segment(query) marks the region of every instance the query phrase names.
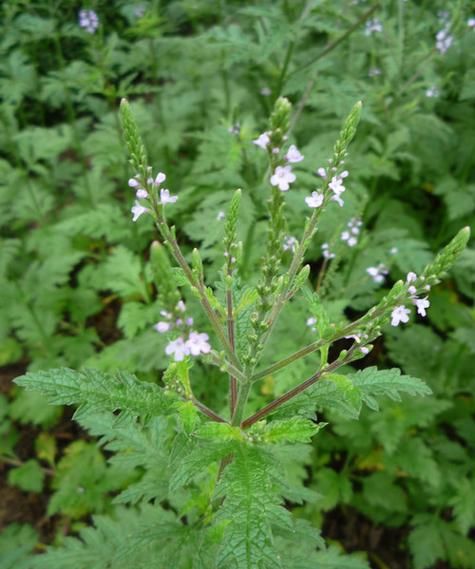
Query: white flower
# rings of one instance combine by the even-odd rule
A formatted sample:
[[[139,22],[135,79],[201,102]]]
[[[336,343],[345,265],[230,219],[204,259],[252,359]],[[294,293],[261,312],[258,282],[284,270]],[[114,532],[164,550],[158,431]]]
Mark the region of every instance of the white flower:
[[[379,266],[375,267],[367,267],[366,271],[372,278],[374,282],[380,284],[384,282],[385,278],[385,277],[388,273],[388,271],[384,265],[380,264]]]
[[[454,39],[452,35],[450,35],[448,30],[449,29],[445,28],[441,30],[436,34],[436,48],[441,54],[445,54],[452,44]]]
[[[263,96],[270,96],[272,92],[270,88],[266,86],[265,86],[260,89],[260,94]]]
[[[347,225],[347,229],[341,233],[341,240],[347,243],[348,246],[352,247],[356,245],[358,241],[357,237],[360,232],[360,228],[362,224],[362,221],[355,218],[351,218]]]
[[[314,326],[317,322],[317,318],[313,317],[309,317],[306,322],[306,324],[309,328],[310,327]]]
[[[372,35],[374,33],[378,33],[382,32],[383,28],[382,24],[380,20],[375,18],[375,19],[367,21],[364,32],[366,36]]]
[[[318,167],[317,173],[320,177],[324,177],[323,178],[327,176],[327,172],[326,172],[325,168],[321,167],[319,169]]]
[[[330,252],[328,243],[323,243],[321,247],[323,256],[326,259],[331,259],[335,257],[335,254]]]
[[[187,342],[184,341],[182,337],[178,337],[176,340],[170,341],[167,345],[165,349],[165,353],[170,356],[173,355],[175,361],[183,361],[186,356],[190,354],[190,349]]]
[[[364,346],[363,345],[360,349],[361,352],[365,355],[367,355],[370,351],[370,349],[368,347]]]
[[[168,319],[171,319],[172,315],[170,312],[163,310],[161,310],[160,313],[160,315]]]
[[[129,179],[128,182],[129,187],[136,188],[142,187],[140,185],[140,183],[135,177]]]
[[[400,305],[393,309],[391,316],[391,326],[397,326],[401,323],[408,323],[409,319],[410,310],[405,307],[404,305]]]
[[[472,17],[468,19],[467,22],[468,27],[472,29],[475,29],[475,17]]]
[[[432,86],[428,88],[427,88],[425,92],[426,97],[430,98],[434,98],[438,97],[440,93],[438,88],[436,86]]]
[[[349,335],[344,337],[347,339],[353,339],[357,344],[361,343],[361,337],[359,335],[355,334],[353,335]]]
[[[95,33],[99,25],[99,19],[96,13],[92,10],[81,9],[78,14],[79,20],[79,26],[89,33]]]
[[[416,273],[412,272],[409,272],[406,277],[406,283],[409,283],[414,282],[417,280],[417,276]]]
[[[368,71],[368,75],[369,77],[373,77],[380,76],[382,72],[380,68],[376,67],[371,67]]]
[[[323,194],[316,191],[313,191],[311,195],[305,198],[305,201],[310,208],[316,208],[320,207],[323,203],[324,199],[324,195]]]
[[[154,327],[157,332],[162,333],[168,332],[171,328],[171,324],[167,322],[161,321],[159,321]]]
[[[224,211],[219,211],[216,217],[217,220],[220,221],[224,220],[226,216]]]
[[[177,302],[176,309],[181,312],[185,312],[186,311],[186,307],[185,303],[181,300]]]
[[[160,192],[160,204],[164,205],[168,203],[174,203],[178,200],[178,196],[174,195],[171,195],[169,190],[167,189],[161,189]]]
[[[252,141],[254,144],[263,149],[266,149],[270,142],[269,132],[265,132],[258,136],[260,137]]]
[[[392,255],[394,255],[398,253],[398,248],[396,247],[392,247],[389,252]]]
[[[352,247],[356,245],[357,243],[357,239],[354,237],[350,237],[347,241],[348,246]]]
[[[289,250],[294,253],[298,244],[298,240],[293,236],[287,236],[284,238],[283,245],[282,245],[284,252]]]
[[[270,182],[272,186],[277,186],[280,191],[288,191],[291,183],[292,183],[296,180],[296,176],[292,173],[292,169],[290,165],[285,166],[277,166],[274,173],[270,178]]]
[[[136,192],[136,197],[139,199],[143,199],[147,198],[149,194],[148,193],[145,189],[141,188],[139,188]]]
[[[186,344],[188,348],[191,355],[195,356],[208,353],[211,351],[211,347],[208,341],[209,337],[207,333],[190,332],[190,334]]]
[[[426,314],[426,310],[430,305],[430,303],[427,297],[426,297],[422,299],[414,299],[414,304],[416,305],[418,314],[425,318]]]
[[[130,209],[133,215],[133,222],[136,222],[142,214],[148,212],[148,209],[140,204],[140,203],[136,201],[134,206]]]
[[[304,156],[303,156],[295,145],[291,145],[288,150],[285,156],[286,160],[290,163],[296,163],[301,162],[304,158]]]

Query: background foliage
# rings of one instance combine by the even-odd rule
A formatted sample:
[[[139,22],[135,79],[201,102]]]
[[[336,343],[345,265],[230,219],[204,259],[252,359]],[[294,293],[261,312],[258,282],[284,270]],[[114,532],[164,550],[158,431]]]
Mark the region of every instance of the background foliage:
[[[342,119],[358,98],[366,107],[347,167],[351,174],[345,207],[327,215],[308,257],[315,287],[322,262],[321,244],[327,242],[336,256],[320,290],[334,314],[355,315],[379,299],[390,284],[410,270],[419,271],[462,225],[473,225],[475,205],[475,36],[468,2],[383,1],[377,7],[366,1],[208,1],[94,2],[87,6],[72,1],[6,1],[1,4],[0,77],[0,366],[0,528],[0,569],[24,567],[26,554],[80,531],[87,542],[87,524],[93,515],[111,547],[121,539],[101,514],[122,515],[121,496],[142,463],[130,456],[131,466],[108,461],[108,446],[98,446],[70,422],[70,412],[46,405],[39,395],[13,387],[11,380],[25,371],[64,366],[135,372],[144,381],[156,383],[167,364],[162,337],[152,329],[161,309],[149,256],[151,222],[130,222],[131,193],[126,184],[130,174],[119,132],[117,109],[121,96],[130,98],[153,163],[168,176],[169,187],[181,195],[172,215],[189,250],[199,243],[210,279],[218,275],[223,226],[218,217],[237,187],[244,188],[240,230],[246,255],[242,270],[252,281],[261,253],[266,193],[264,157],[252,141],[264,128],[274,100],[281,95],[306,103],[294,126],[293,137],[306,159],[297,169],[298,181],[288,195],[290,232],[299,234],[305,206],[302,198],[313,189],[315,171],[329,155]],[[323,526],[323,535],[334,543],[321,567],[332,567],[340,549],[367,551],[346,567],[358,569],[366,556],[373,567],[474,567],[475,485],[474,469],[475,253],[473,246],[461,258],[448,281],[432,293],[428,321],[389,330],[364,364],[402,368],[405,373],[426,380],[434,394],[424,399],[381,401],[379,414],[363,412],[359,423],[342,417],[335,408],[323,410],[331,424],[315,438],[312,451],[297,452],[280,460],[304,489],[287,504],[303,521]],[[304,303],[283,319],[268,355],[288,354],[296,338],[312,340]],[[197,394],[216,408],[224,406],[226,388],[219,373],[194,367]],[[280,377],[278,384],[268,376],[252,407],[284,391],[309,370],[301,362]],[[339,237],[352,216],[363,219],[363,233],[356,248],[349,248]],[[89,33],[77,25],[80,8],[95,9],[100,21],[96,33]],[[391,270],[383,288],[373,282],[365,270],[382,262]],[[445,54],[436,49],[435,34],[447,27],[454,41]],[[149,438],[138,432],[144,448],[142,461],[158,461]],[[139,515],[143,523],[153,525],[157,514],[147,505]],[[376,18],[383,30],[370,32],[367,22]],[[127,524],[138,524],[139,514],[128,510]],[[96,424],[85,415],[82,425]]]

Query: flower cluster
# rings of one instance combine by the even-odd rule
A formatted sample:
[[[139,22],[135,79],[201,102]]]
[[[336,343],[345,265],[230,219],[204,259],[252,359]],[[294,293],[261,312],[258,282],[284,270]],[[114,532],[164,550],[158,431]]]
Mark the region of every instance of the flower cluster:
[[[355,334],[351,335],[345,336],[345,339],[353,339],[356,344],[360,344],[363,342],[367,342],[369,338],[367,334]],[[370,347],[364,346],[360,346],[359,349],[362,354],[367,355],[370,351]]]
[[[329,188],[334,194],[331,199],[337,202],[341,208],[344,204],[341,195],[346,189],[343,184],[343,180],[350,174],[346,170],[337,175],[333,176],[329,184]]]
[[[355,218],[351,218],[347,225],[347,229],[341,233],[341,240],[347,243],[348,247],[353,247],[357,244],[358,240],[358,236],[360,232],[362,224],[362,221]]]
[[[284,157],[286,165],[280,165],[276,167],[270,179],[271,185],[279,188],[280,191],[284,192],[289,190],[290,186],[296,179],[296,177],[292,170],[291,164],[301,162],[304,158],[304,157],[295,145],[290,145],[287,152]],[[253,142],[257,146],[274,154],[278,154],[280,150],[279,148],[275,147],[270,148],[272,131],[266,131],[258,136]],[[284,140],[287,138],[285,135]]]
[[[436,48],[441,54],[445,54],[452,44],[454,39],[450,32],[447,26],[442,29],[436,34]]]
[[[136,190],[136,200],[134,205],[131,210],[134,223],[143,214],[149,211],[147,207],[143,206],[138,200],[149,198],[149,192],[141,181],[139,175],[136,175],[128,181],[128,185]],[[160,189],[160,196],[159,204],[163,205],[177,202],[178,196],[170,194],[169,190],[165,188],[160,188],[160,185],[166,180],[166,176],[163,172],[159,172],[155,178],[149,176],[147,180],[147,186],[157,189]],[[149,174],[151,174],[151,169],[149,169]]]
[[[95,33],[99,26],[99,19],[96,13],[92,10],[84,9],[80,9],[78,16],[79,26],[89,33]]]
[[[375,33],[381,33],[383,30],[382,22],[379,19],[375,18],[376,19],[368,20],[366,23],[364,33],[367,37]]]
[[[335,258],[335,254],[331,252],[329,248],[329,244],[325,242],[326,243],[323,243],[321,247],[323,256],[326,259],[331,259]]]
[[[423,286],[424,290],[429,291],[431,286],[423,283],[424,277],[418,278],[416,274],[412,272],[408,272],[406,279],[406,282],[412,303],[416,306],[417,312],[420,316],[425,317],[426,315],[426,310],[430,305],[430,303],[427,296],[423,298],[419,298],[417,295],[418,286]],[[394,308],[391,314],[391,326],[398,326],[401,322],[406,324],[409,320],[410,311],[405,305],[399,305]]]
[[[374,282],[380,284],[384,282],[385,278],[388,274],[388,269],[382,264],[377,265],[379,266],[371,267],[366,268],[366,272],[370,275]]]
[[[192,330],[193,322],[193,317],[185,317],[186,305],[181,299],[177,304],[173,312],[162,310],[160,313],[164,320],[159,321],[154,325],[154,329],[161,334],[176,329],[180,331],[181,335],[168,343],[165,349],[165,353],[170,356],[173,356],[175,361],[182,361],[188,355],[196,356],[209,353],[211,349],[209,342],[209,336],[205,333],[200,333]]]

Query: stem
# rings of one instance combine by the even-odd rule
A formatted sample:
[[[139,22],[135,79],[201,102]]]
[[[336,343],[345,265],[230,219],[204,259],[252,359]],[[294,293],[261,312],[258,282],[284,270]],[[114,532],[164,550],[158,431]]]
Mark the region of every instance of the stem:
[[[318,55],[308,62],[299,67],[288,75],[291,76],[311,66],[336,48],[367,20],[379,7],[379,3],[378,2],[369,9],[351,26],[342,34],[332,42],[327,45]],[[308,82],[303,95],[299,102],[292,119],[289,131],[290,133],[292,131],[299,118],[302,111],[305,106],[317,80],[316,73]]]
[[[210,304],[205,292],[203,284],[196,279],[191,269],[183,255],[179,246],[171,231],[167,225],[157,222],[156,224],[160,232],[168,244],[175,259],[182,269],[191,285],[198,291],[200,300],[203,308],[222,346],[233,365],[240,369],[240,364],[236,357],[232,348],[226,336],[219,320],[215,312]],[[158,220],[161,217],[158,211],[155,203],[153,203]]]
[[[250,380],[248,380],[240,385],[238,396],[231,423],[233,426],[237,426],[241,423],[245,408],[252,384]]]
[[[234,327],[233,304],[233,297],[232,290],[228,289],[226,292],[227,314],[227,323],[228,339],[232,349],[235,354],[235,340]],[[230,391],[229,395],[230,399],[230,413],[232,417],[236,405],[237,397],[237,380],[234,375],[230,374],[229,376],[230,386]]]
[[[277,86],[275,100],[281,95],[281,93],[284,83],[291,58],[295,45],[295,41],[291,41],[288,46],[283,66],[279,77]]]
[[[325,368],[320,370],[303,382],[274,400],[241,423],[241,428],[245,428],[249,427],[269,414],[291,399],[297,396],[319,380],[322,376],[338,368],[347,363],[351,360],[350,354],[352,353],[352,349],[350,349],[346,357],[342,360],[336,360],[330,364]]]
[[[193,404],[197,407],[198,410],[216,422],[227,423],[227,421],[208,407],[201,402],[193,396],[192,396],[190,400],[191,400]]]

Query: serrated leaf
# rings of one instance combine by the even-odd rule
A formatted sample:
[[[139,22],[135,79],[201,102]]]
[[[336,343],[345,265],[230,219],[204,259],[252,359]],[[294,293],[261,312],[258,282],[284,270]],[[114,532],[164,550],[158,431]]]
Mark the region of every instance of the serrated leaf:
[[[374,397],[384,395],[395,401],[401,401],[400,393],[404,393],[410,395],[427,396],[432,393],[431,389],[421,380],[407,375],[401,375],[401,371],[396,368],[388,370],[379,370],[375,367],[370,367],[349,376],[354,385],[360,390],[363,402],[372,409],[378,410],[379,406]]]

